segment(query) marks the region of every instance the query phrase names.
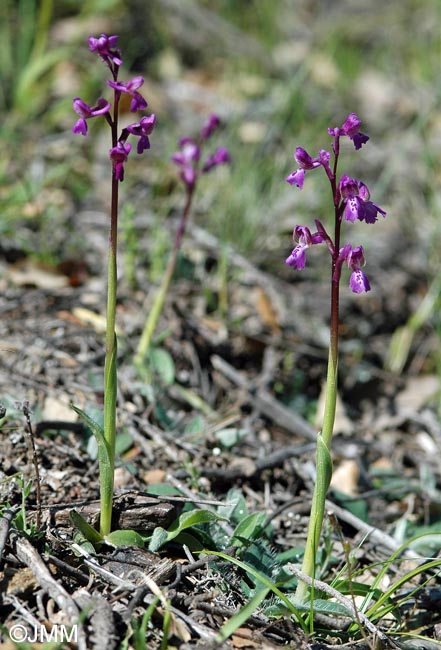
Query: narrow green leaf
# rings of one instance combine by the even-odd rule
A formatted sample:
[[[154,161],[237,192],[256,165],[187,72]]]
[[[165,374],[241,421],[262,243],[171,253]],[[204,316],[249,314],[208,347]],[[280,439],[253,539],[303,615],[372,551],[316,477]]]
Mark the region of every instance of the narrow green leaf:
[[[250,574],[268,588],[286,605],[288,610],[296,619],[304,631],[308,629],[300,613],[301,609],[298,605],[298,603],[294,603],[267,577],[256,570],[248,564],[238,559],[221,552],[215,551],[204,550],[204,555],[212,555],[223,559],[230,562]]]
[[[169,352],[162,348],[152,348],[150,352],[150,360],[152,367],[159,375],[165,385],[172,385],[175,380],[175,367],[174,362]]]
[[[72,523],[82,534],[86,539],[94,545],[101,543],[103,539],[100,533],[94,528],[84,519],[80,513],[73,509],[69,513],[69,517]]]
[[[261,587],[240,611],[230,618],[221,628],[217,636],[217,641],[221,642],[226,640],[254,614],[256,610],[265,598],[270,590],[269,587]]]
[[[106,463],[110,466],[110,460],[107,445],[104,436],[104,431],[102,427],[86,413],[84,411],[73,405],[71,407],[84,421],[90,429],[95,437],[97,442],[100,456],[101,460],[101,454]]]

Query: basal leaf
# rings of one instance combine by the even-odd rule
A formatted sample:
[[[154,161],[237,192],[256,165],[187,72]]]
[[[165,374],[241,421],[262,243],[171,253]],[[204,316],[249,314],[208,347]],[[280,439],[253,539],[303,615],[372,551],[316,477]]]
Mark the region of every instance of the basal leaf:
[[[118,546],[136,546],[142,548],[145,546],[145,539],[140,534],[133,530],[115,530],[104,537],[105,541],[113,545]]]
[[[158,527],[154,529],[154,530],[152,535],[148,546],[148,550],[155,552],[161,548],[168,540],[168,534],[166,530],[162,527]]]
[[[80,513],[73,509],[69,513],[69,517],[73,524],[82,534],[86,539],[94,545],[101,543],[103,539],[100,533],[94,528],[84,519]]]

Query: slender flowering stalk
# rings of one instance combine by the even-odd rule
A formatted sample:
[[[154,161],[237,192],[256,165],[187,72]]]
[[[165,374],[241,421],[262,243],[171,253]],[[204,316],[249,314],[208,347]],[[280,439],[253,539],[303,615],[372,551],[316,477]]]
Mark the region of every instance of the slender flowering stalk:
[[[121,53],[116,47],[118,36],[109,36],[102,34],[99,38],[89,37],[89,49],[100,57],[110,71],[113,79],[106,81],[113,90],[113,106],[103,98],[98,99],[96,106],[92,108],[80,98],[73,99],[73,107],[79,118],[72,129],[73,133],[86,135],[88,131],[87,120],[100,116],[105,118],[111,129],[111,146],[109,153],[111,164],[111,194],[107,297],[106,334],[106,348],[104,374],[104,427],[102,432],[96,424],[93,428],[97,439],[100,474],[101,507],[100,518],[100,532],[103,537],[109,533],[111,528],[116,430],[117,371],[116,359],[117,349],[115,330],[117,287],[117,237],[118,215],[118,195],[119,183],[124,180],[124,167],[132,148],[131,143],[127,142],[129,136],[138,137],[137,151],[139,154],[150,147],[149,136],[153,130],[156,119],[154,114],[142,117],[140,121],[128,126],[119,133],[118,121],[120,99],[123,92],[132,96],[131,112],[147,108],[147,103],[138,90],[144,82],[143,77],[136,77],[131,81],[123,83],[118,80],[119,70],[122,63]]]
[[[172,249],[160,287],[156,295],[150,312],[142,333],[134,360],[135,365],[140,369],[142,369],[145,358],[151,346],[151,343],[175,269],[178,255],[190,213],[193,199],[198,180],[201,175],[210,171],[219,165],[231,162],[227,148],[219,147],[213,154],[209,155],[201,165],[201,152],[204,144],[221,124],[218,115],[212,114],[203,126],[197,140],[186,136],[179,141],[179,151],[172,156],[172,160],[179,167],[179,176],[185,187],[186,198],[176,233]]]
[[[305,266],[307,252],[313,245],[326,244],[331,257],[331,295],[330,340],[327,375],[325,406],[322,431],[318,434],[316,458],[316,480],[313,497],[306,545],[302,568],[302,572],[313,580],[315,576],[315,564],[324,515],[325,501],[332,475],[331,445],[334,426],[337,394],[338,342],[339,344],[339,292],[342,269],[345,264],[351,272],[349,283],[351,290],[357,294],[369,291],[371,287],[368,279],[361,269],[366,264],[362,246],[353,247],[349,242],[341,247],[341,228],[344,220],[354,224],[357,220],[372,224],[376,222],[378,213],[386,217],[386,212],[370,200],[369,191],[365,184],[344,174],[337,181],[337,171],[340,153],[340,138],[346,136],[352,141],[357,151],[369,140],[368,136],[359,131],[360,121],[355,113],[350,113],[342,126],[328,129],[329,135],[333,136],[332,153],[322,149],[314,159],[302,148],[298,147],[293,155],[299,167],[286,178],[287,182],[302,189],[306,174],[315,169],[323,168],[328,178],[332,193],[334,217],[334,229],[332,237],[319,220],[315,220],[316,231],[312,232],[307,226],[296,225],[293,236],[296,246],[286,260],[286,264],[301,271]],[[308,593],[308,583],[299,579],[295,600],[302,604]]]

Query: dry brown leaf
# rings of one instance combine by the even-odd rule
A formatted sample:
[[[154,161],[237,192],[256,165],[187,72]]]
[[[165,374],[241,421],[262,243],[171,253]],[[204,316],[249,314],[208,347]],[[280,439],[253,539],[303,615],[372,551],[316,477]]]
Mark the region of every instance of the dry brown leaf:
[[[156,483],[162,483],[165,478],[166,474],[165,470],[155,469],[147,471],[143,475],[143,481],[148,485]]]
[[[49,394],[45,399],[42,411],[42,420],[56,421],[75,422],[77,418],[77,416],[71,407],[65,402]]]
[[[359,474],[359,468],[357,462],[353,460],[344,459],[337,467],[333,473],[331,483],[331,487],[347,495],[355,496],[357,493]]]
[[[105,332],[106,328],[106,318],[102,315],[85,308],[81,307],[77,307],[73,309],[72,313],[74,317],[78,318],[81,323],[91,325],[97,333],[101,333]]]
[[[404,389],[397,395],[396,402],[398,413],[403,413],[410,412],[415,413],[427,403],[440,389],[440,383],[439,378],[435,375],[422,375],[424,376],[411,377],[406,381]]]
[[[251,648],[260,647],[260,642],[255,639],[255,632],[247,628],[238,628],[231,638],[233,647],[238,648]]]
[[[256,291],[257,294],[256,299],[256,307],[259,315],[264,325],[268,327],[274,335],[281,333],[277,312],[267,293],[259,286]]]
[[[6,275],[12,283],[18,286],[29,286],[51,290],[63,288],[69,286],[69,281],[66,276],[58,272],[55,268],[41,264],[29,259],[26,259],[15,264],[8,269]]]

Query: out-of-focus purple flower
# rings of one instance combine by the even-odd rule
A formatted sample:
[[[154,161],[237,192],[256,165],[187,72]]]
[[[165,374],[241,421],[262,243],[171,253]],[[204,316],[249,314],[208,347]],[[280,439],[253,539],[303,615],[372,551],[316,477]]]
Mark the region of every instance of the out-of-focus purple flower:
[[[113,81],[108,80],[107,84],[120,92],[130,94],[132,97],[130,108],[131,112],[135,112],[139,110],[144,110],[147,106],[147,102],[137,90],[144,84],[144,79],[142,76],[138,76],[127,82]]]
[[[322,243],[324,240],[321,234],[317,233],[311,234],[309,227],[297,225],[294,230],[293,238],[297,245],[285,262],[288,265],[296,269],[300,270],[304,269],[306,262],[306,251],[311,245]]]
[[[72,132],[77,134],[79,133],[85,136],[87,133],[87,125],[86,120],[107,113],[110,108],[110,103],[103,98],[98,99],[96,107],[91,107],[80,98],[76,97],[73,101],[73,109],[80,117],[72,128]]]
[[[99,38],[89,37],[88,41],[89,43],[89,48],[91,52],[96,52],[105,63],[112,69],[112,63],[118,67],[122,65],[121,53],[119,49],[115,49],[118,35],[108,36],[102,33]]]
[[[364,134],[359,131],[361,121],[355,113],[350,113],[341,127],[332,128],[328,128],[328,134],[335,136],[348,136],[352,141],[356,150],[358,150],[369,140],[369,136]]]
[[[196,142],[192,138],[184,137],[179,141],[180,151],[173,154],[172,161],[180,167],[181,167],[180,178],[189,189],[193,189],[196,181],[197,175],[196,166],[200,156],[200,149]]]
[[[215,114],[211,114],[202,128],[200,134],[201,140],[205,140],[211,137],[212,133],[220,126],[221,122],[219,116]]]
[[[116,146],[111,148],[109,152],[109,155],[112,162],[116,179],[120,181],[124,181],[124,164],[127,160],[129,154],[131,150],[132,146],[130,143],[125,143],[118,141]]]
[[[179,140],[180,151],[173,154],[172,159],[176,164],[181,165],[188,165],[193,163],[199,160],[200,156],[200,148],[192,138],[184,137]]]
[[[150,143],[149,136],[152,132],[156,123],[156,115],[152,113],[152,115],[141,118],[140,122],[132,124],[126,127],[125,131],[135,136],[139,137],[137,148],[137,153],[142,154],[144,150],[149,149],[150,147]],[[124,140],[124,136],[120,139]]]
[[[314,169],[318,167],[322,164],[320,157],[316,158],[312,158],[303,148],[297,146],[294,157],[299,166],[299,168],[290,174],[286,179],[287,182],[292,185],[297,185],[301,189],[303,188],[305,171]]]
[[[215,152],[215,153],[207,157],[202,169],[202,172],[205,173],[209,171],[218,165],[230,163],[231,161],[230,155],[227,149],[223,147],[219,147]]]
[[[349,177],[348,175],[343,175],[340,180],[338,188],[345,205],[344,214],[344,219],[353,222],[358,219],[367,223],[375,223],[377,220],[377,213],[380,213],[384,218],[387,213],[377,205],[369,200],[370,196],[369,190],[365,184]]]
[[[352,272],[350,278],[349,284],[352,291],[357,294],[367,292],[371,289],[370,284],[368,279],[361,269],[365,264],[365,260],[363,248],[361,245],[354,248],[348,243],[341,249],[340,248],[339,257],[340,264],[345,261],[348,267]]]

